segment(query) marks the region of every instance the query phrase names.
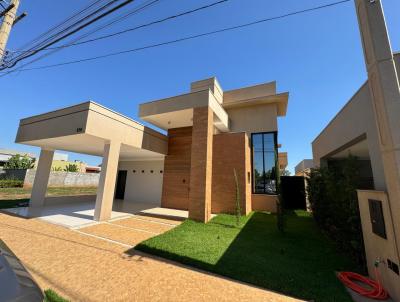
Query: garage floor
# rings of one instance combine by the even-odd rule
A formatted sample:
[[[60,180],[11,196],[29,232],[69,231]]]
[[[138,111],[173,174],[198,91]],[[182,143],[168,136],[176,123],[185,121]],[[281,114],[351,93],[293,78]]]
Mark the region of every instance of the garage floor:
[[[26,207],[6,209],[4,211],[16,215],[28,218],[38,218],[47,222],[73,229],[78,229],[92,225],[98,224],[99,223],[93,220],[94,214],[95,202],[90,202],[86,201],[80,202],[63,203],[57,204],[55,200],[53,204],[44,206],[40,208],[36,208]],[[164,216],[172,218],[170,219],[182,220],[188,217],[187,211],[175,210],[163,208],[156,204],[132,202],[119,200],[115,200],[111,216],[111,220],[126,218],[131,217],[136,214],[152,216]]]

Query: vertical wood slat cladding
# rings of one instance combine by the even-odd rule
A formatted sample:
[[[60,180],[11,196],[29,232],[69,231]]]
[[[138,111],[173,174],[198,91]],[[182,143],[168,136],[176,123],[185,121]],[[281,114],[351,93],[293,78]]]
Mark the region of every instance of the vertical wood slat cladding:
[[[238,177],[242,214],[248,214],[251,210],[251,180],[249,176],[251,171],[251,167],[249,141],[248,136],[244,133],[223,133],[214,135],[213,146],[213,162],[212,185],[212,213],[232,213],[235,211],[236,193],[236,186],[234,176],[234,168],[236,170]]]
[[[191,158],[192,134],[192,127],[182,127],[184,128],[168,129],[168,154],[165,158],[162,195],[161,204],[162,207],[188,210],[189,204],[189,190],[190,180]]]

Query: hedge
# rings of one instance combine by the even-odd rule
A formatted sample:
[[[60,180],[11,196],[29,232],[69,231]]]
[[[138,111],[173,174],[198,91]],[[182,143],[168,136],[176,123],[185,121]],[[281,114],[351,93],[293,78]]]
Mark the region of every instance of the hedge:
[[[307,188],[309,200],[313,213],[313,217],[322,230],[331,238],[335,241],[338,247],[353,259],[356,260],[361,267],[366,268],[365,255],[357,195],[356,189],[361,189],[362,178],[360,177],[358,160],[351,156],[341,164],[331,167],[312,169],[308,176],[308,184]]]
[[[24,183],[24,181],[23,180],[11,179],[0,179],[0,188],[12,188],[23,187]]]

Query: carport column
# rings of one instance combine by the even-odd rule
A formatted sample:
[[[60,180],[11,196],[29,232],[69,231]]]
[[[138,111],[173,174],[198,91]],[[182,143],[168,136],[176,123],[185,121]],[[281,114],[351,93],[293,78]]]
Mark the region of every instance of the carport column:
[[[44,205],[45,197],[51,169],[54,154],[54,150],[41,149],[39,160],[37,167],[33,185],[32,190],[31,196],[30,203],[32,207],[40,207]]]
[[[94,216],[94,220],[99,221],[107,220],[111,218],[111,215],[114,197],[115,186],[118,166],[120,150],[120,142],[111,141],[109,144],[105,144],[99,184],[97,191],[96,201],[95,208]]]
[[[400,242],[400,91],[398,75],[397,75],[391,47],[386,26],[382,5],[380,0],[371,1],[369,0],[355,0],[363,46],[365,59],[368,75],[368,83],[371,94],[373,107],[378,131],[380,148],[383,162],[386,186],[389,196],[389,202],[393,218],[393,222],[398,245]]]
[[[191,159],[190,185],[189,200],[189,218],[199,221],[206,222],[210,219],[211,213],[211,195],[212,173],[212,155],[213,133],[213,111],[208,107],[194,108],[193,111],[193,123],[192,136]]]

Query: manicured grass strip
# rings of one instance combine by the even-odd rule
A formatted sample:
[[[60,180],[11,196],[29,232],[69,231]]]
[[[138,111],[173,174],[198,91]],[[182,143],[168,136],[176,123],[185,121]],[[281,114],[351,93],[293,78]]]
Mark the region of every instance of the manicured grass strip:
[[[299,298],[318,301],[352,301],[344,288],[335,275],[335,271],[348,270],[356,270],[355,265],[343,255],[337,253],[331,241],[319,231],[311,216],[303,211],[298,211],[287,216],[287,232],[283,235],[277,231],[275,215],[260,212],[256,212],[242,218],[241,228],[235,227],[235,217],[230,215],[219,215],[206,224],[196,222],[188,220],[176,228],[161,235],[147,240],[136,246],[138,250],[163,257],[212,272]]]
[[[51,289],[47,289],[49,290],[45,290],[44,295],[45,293],[45,297],[44,302],[68,302],[70,301],[63,298],[59,295],[53,290]]]

